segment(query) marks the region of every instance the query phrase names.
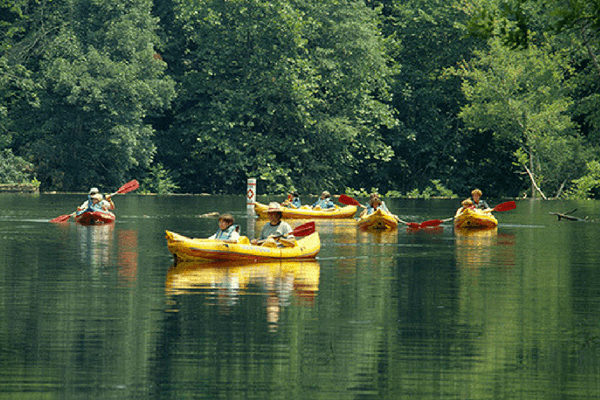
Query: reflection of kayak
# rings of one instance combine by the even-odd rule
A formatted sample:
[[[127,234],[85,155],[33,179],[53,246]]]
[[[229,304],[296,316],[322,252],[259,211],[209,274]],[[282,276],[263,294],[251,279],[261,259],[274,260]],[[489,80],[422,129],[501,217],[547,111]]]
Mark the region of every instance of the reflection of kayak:
[[[75,221],[83,225],[91,225],[111,223],[115,221],[115,215],[109,211],[105,211],[95,210],[89,208],[82,211],[78,211],[75,217]]]
[[[498,222],[496,218],[489,212],[485,212],[481,210],[477,209],[472,209],[468,208],[463,210],[454,217],[454,224],[455,228],[461,229],[480,228],[488,228],[497,226]]]
[[[267,285],[272,282],[285,277],[292,276],[294,292],[303,297],[310,297],[318,290],[320,270],[319,262],[312,260],[286,260],[284,261],[250,263],[242,262],[222,261],[206,263],[183,262],[168,270],[165,287],[168,293],[177,294],[194,293],[195,290],[206,288],[227,288],[227,283],[232,281],[235,285],[236,289],[243,290],[247,289],[249,285],[260,284]]]
[[[358,221],[358,227],[364,230],[389,230],[397,228],[398,222],[395,217],[379,208],[370,215],[365,215],[360,217]]]
[[[456,229],[454,232],[456,237],[460,240],[465,240],[471,242],[473,242],[481,240],[486,241],[497,236],[498,229],[496,225],[492,227],[489,227],[477,229]]]
[[[202,239],[195,239],[186,237],[170,231],[166,231],[166,235],[168,248],[174,255],[177,262],[184,261],[240,260],[244,261],[261,260],[293,259],[314,258],[320,250],[321,245],[318,231],[304,237],[297,238],[297,244],[293,247],[271,247],[254,245],[250,244],[247,237],[241,237],[238,243],[227,243],[220,240]]]
[[[302,206],[301,208],[297,208],[282,207],[283,218],[293,218],[297,219],[308,218],[322,218],[329,219],[352,218],[357,211],[357,207],[355,206],[336,207],[335,209],[323,210],[315,210],[308,206]],[[255,212],[261,217],[267,217],[267,213],[268,205],[257,202],[255,204]]]

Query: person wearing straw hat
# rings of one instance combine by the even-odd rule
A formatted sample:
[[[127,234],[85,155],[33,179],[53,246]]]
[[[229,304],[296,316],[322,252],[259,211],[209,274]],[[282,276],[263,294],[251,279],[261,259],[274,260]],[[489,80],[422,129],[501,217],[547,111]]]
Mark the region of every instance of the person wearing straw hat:
[[[276,202],[270,202],[267,211],[269,222],[264,225],[258,239],[253,239],[251,243],[271,247],[293,247],[296,243],[291,226],[286,222],[282,220],[282,206]]]

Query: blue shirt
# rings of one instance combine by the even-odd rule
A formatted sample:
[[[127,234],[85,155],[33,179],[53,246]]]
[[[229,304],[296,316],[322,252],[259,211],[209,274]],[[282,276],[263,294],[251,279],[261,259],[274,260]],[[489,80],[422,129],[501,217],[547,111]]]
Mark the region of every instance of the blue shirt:
[[[335,205],[331,199],[332,198],[327,198],[323,199],[320,199],[315,202],[312,206],[314,208],[318,206],[322,209],[326,209],[335,208]]]

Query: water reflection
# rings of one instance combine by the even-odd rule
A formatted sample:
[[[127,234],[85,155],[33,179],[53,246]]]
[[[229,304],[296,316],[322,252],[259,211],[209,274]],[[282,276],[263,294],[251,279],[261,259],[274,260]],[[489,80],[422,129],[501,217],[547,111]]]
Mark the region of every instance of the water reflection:
[[[120,230],[118,233],[118,254],[117,254],[119,270],[118,271],[119,282],[124,285],[129,285],[135,282],[137,278],[138,260],[138,238],[137,231],[133,230]]]
[[[170,299],[171,311],[178,311],[176,300],[173,296],[196,294],[206,295],[210,301],[219,308],[219,312],[228,315],[239,302],[242,296],[257,294],[264,295],[267,320],[271,330],[276,330],[279,322],[279,317],[283,308],[291,304],[294,297],[302,304],[311,306],[314,302],[319,286],[320,267],[318,261],[286,261],[271,263],[242,263],[237,262],[181,263],[169,269],[166,280],[166,292]]]
[[[91,225],[85,225],[75,224],[77,232],[79,248],[79,256],[81,261],[89,265],[92,270],[98,270],[101,266],[109,264],[113,250],[115,224]]]
[[[515,265],[515,255],[513,246],[515,241],[514,235],[510,234],[498,234],[498,227],[493,228],[473,229],[454,229],[456,240],[456,254],[457,266],[460,268],[479,268],[490,265]]]
[[[138,231],[131,229],[121,230],[117,230],[114,224],[92,225],[69,224],[61,227],[65,242],[71,239],[68,234],[68,230],[75,229],[77,238],[77,252],[80,262],[89,266],[93,274],[101,274],[105,268],[109,267],[116,264],[118,267],[118,280],[120,284],[127,286],[135,282],[137,278],[138,260],[139,256]]]

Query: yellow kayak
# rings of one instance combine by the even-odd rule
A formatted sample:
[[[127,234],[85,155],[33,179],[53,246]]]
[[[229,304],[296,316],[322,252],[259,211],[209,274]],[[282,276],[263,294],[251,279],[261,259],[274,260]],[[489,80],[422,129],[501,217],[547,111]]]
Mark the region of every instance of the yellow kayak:
[[[282,207],[282,219],[303,219],[322,218],[331,219],[352,218],[357,210],[357,206],[349,205],[351,206],[340,207],[336,206],[336,208],[325,210],[313,209],[309,206],[303,206],[300,208]],[[259,217],[263,218],[267,218],[267,213],[268,205],[262,203],[256,202],[254,208]]]
[[[488,212],[478,209],[472,209],[468,208],[466,209],[459,209],[456,214],[454,218],[454,224],[455,228],[460,229],[483,228],[487,228],[496,227],[498,223],[497,219],[491,214],[491,210]]]
[[[181,261],[203,261],[224,260],[253,261],[260,260],[297,259],[314,258],[320,250],[321,245],[318,231],[304,237],[297,238],[297,244],[292,247],[271,247],[255,245],[250,244],[248,238],[244,236],[239,239],[238,243],[229,243],[219,240],[190,238],[170,231],[166,231],[166,236],[168,248],[174,256],[177,263]]]
[[[396,229],[398,225],[397,219],[392,215],[386,212],[380,208],[376,210],[376,211],[369,215],[365,215],[360,217],[357,222],[359,228],[365,230],[389,230]]]

